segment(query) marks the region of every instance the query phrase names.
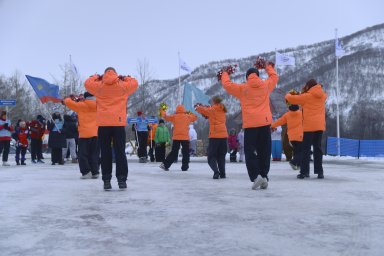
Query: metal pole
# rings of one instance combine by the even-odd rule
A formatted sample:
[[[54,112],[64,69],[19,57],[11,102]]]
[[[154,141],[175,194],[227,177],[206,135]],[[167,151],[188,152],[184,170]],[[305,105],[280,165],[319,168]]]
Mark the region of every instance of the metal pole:
[[[337,151],[339,157],[340,155],[340,131],[339,114],[339,87],[338,70],[338,56],[336,56],[336,104],[337,110],[336,108],[337,114]],[[337,29],[335,29],[335,55],[336,53],[336,47],[337,33]]]
[[[181,84],[180,69],[180,52],[178,52],[178,63],[179,67],[178,65],[179,75],[179,80],[178,78],[179,82],[178,93],[179,94],[178,97],[181,101]]]

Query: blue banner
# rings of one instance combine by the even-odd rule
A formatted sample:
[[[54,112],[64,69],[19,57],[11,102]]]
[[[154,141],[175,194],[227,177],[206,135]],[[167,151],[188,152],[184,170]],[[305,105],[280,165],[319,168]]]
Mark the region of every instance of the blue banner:
[[[209,103],[210,97],[208,96],[202,91],[195,86],[191,84],[187,83],[184,84],[183,104],[183,105],[187,111],[190,111],[196,114],[198,113],[194,110],[194,106],[196,103],[200,103],[204,105],[208,105]]]

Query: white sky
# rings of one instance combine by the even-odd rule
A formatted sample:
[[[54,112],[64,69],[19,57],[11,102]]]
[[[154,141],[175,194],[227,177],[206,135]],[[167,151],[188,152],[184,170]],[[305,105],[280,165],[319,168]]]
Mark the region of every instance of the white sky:
[[[344,0],[340,1],[330,0],[315,1],[283,0],[270,1],[242,0],[229,1],[221,0],[195,0],[191,1],[173,0],[154,1],[144,0],[129,1],[117,0],[102,1],[96,0],[0,0],[0,74],[11,76],[17,69],[22,75],[27,74],[44,78],[52,81],[52,77],[60,78],[62,74],[60,66],[68,62],[70,54],[83,79],[96,72],[102,73],[107,66],[114,66],[119,73],[135,75],[138,59],[147,59],[156,79],[176,78],[178,74],[178,65],[177,52],[180,51],[182,59],[192,68],[216,60],[245,57],[267,51],[317,42],[335,38],[334,28],[338,28],[340,37],[347,35],[370,26],[384,22],[384,0]]]

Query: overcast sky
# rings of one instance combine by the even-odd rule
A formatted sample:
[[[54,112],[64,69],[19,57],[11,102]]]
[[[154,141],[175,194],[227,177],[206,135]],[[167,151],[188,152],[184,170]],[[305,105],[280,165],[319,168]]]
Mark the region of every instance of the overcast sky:
[[[137,60],[147,58],[156,79],[176,78],[178,74],[178,50],[182,58],[192,68],[216,60],[245,57],[263,52],[333,39],[337,28],[341,37],[365,28],[384,22],[384,0],[323,0],[319,1],[289,0],[262,1],[250,0],[192,0],[188,1],[178,0],[151,1],[147,0],[110,0],[106,1],[92,0],[0,0],[0,74],[10,76],[17,70],[23,75],[39,76],[52,82],[52,77],[59,79],[62,75],[61,66],[69,62],[70,54],[83,79],[96,72],[102,73],[107,66],[114,66],[118,73],[136,75]]]

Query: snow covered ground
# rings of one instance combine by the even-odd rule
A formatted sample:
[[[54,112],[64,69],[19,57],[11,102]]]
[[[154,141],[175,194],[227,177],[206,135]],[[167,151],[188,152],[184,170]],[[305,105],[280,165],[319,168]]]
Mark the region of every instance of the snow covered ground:
[[[128,190],[119,192],[115,179],[112,184],[113,191],[103,192],[101,180],[81,180],[77,164],[68,164],[63,166],[37,165],[17,166],[6,167],[0,166],[0,256],[29,255],[72,255],[110,255],[114,256],[127,255],[221,255],[308,255],[312,256],[351,255],[384,255],[384,161],[379,159],[373,160],[327,157],[324,162],[325,180],[317,180],[313,174],[310,180],[296,180],[296,172],[289,168],[287,162],[272,162],[269,189],[253,191],[243,163],[227,163],[227,179],[212,180],[212,174],[204,158],[193,158],[188,172],[180,172],[180,162],[171,166],[169,173],[160,170],[157,163],[139,164],[136,158],[129,158]]]

